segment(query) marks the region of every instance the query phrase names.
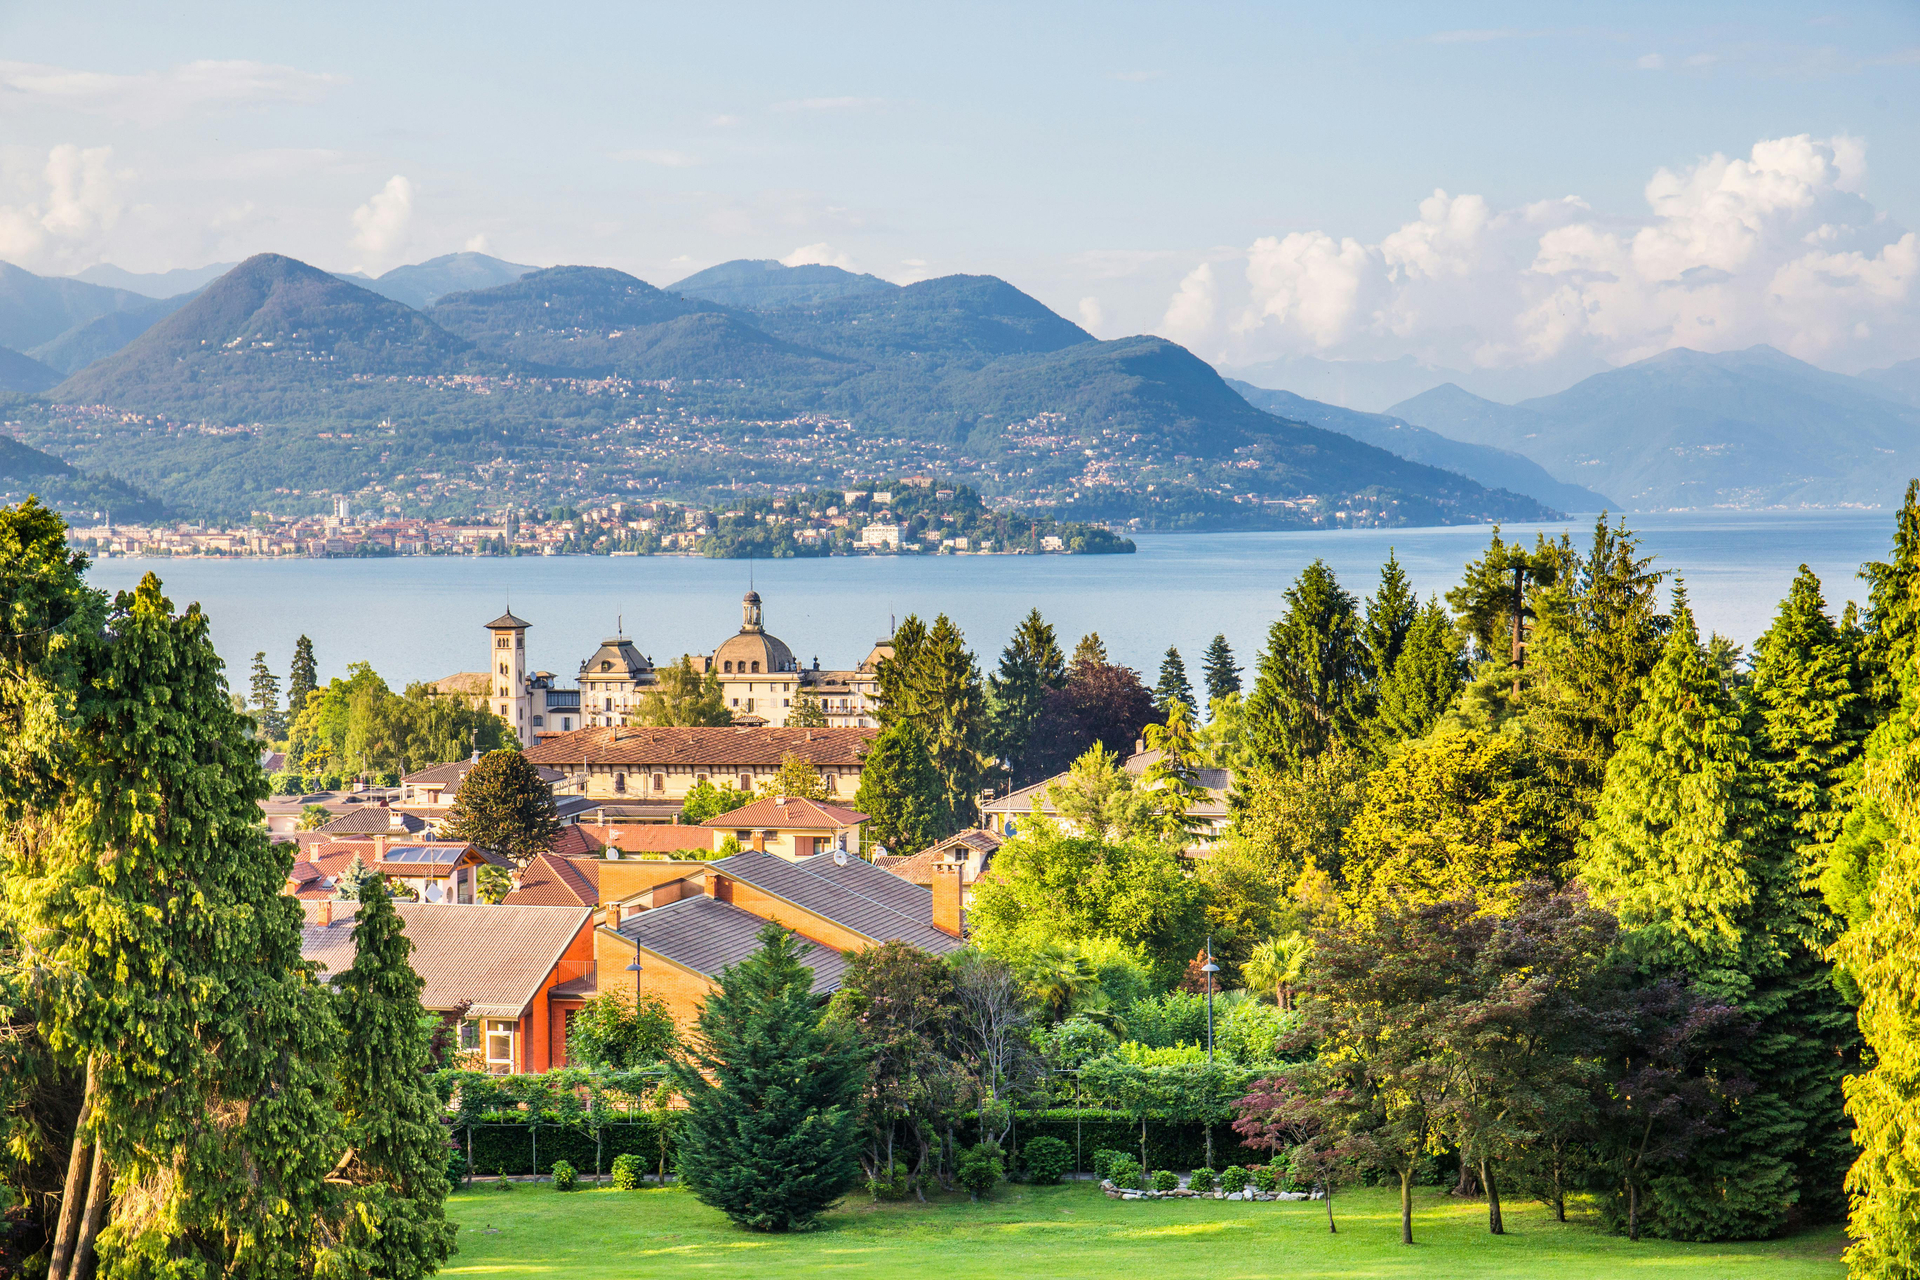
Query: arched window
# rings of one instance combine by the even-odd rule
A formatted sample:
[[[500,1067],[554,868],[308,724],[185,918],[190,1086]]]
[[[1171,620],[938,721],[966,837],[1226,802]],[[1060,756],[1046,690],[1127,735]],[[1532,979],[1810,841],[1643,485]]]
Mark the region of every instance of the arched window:
[[[732,674],[733,664],[730,660],[723,662],[723,673]]]
[[[760,664],[757,660],[751,663],[751,673],[759,673],[760,669]]]
[[[625,793],[626,789],[626,776],[623,772],[614,774],[614,791],[617,793]]]

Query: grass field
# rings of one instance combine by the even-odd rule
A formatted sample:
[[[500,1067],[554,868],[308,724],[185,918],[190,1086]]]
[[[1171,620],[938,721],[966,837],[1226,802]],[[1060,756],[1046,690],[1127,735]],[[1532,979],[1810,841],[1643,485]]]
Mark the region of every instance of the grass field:
[[[1454,1202],[1431,1190],[1416,1201],[1415,1247],[1399,1246],[1397,1193],[1367,1189],[1336,1200],[1339,1235],[1328,1235],[1323,1205],[1315,1203],[1113,1202],[1084,1184],[1040,1188],[1005,1186],[989,1203],[873,1204],[863,1195],[845,1202],[814,1233],[786,1236],[747,1234],[680,1190],[582,1190],[561,1196],[545,1184],[503,1193],[486,1184],[449,1200],[449,1215],[460,1224],[459,1251],[442,1274],[479,1280],[632,1280],[636,1277],[725,1274],[775,1278],[826,1275],[869,1280],[896,1277],[984,1280],[1141,1278],[1149,1280],[1224,1280],[1258,1277],[1310,1280],[1365,1277],[1524,1278],[1528,1280],[1806,1280],[1843,1277],[1841,1232],[1835,1227],[1776,1241],[1736,1245],[1632,1244],[1579,1223],[1555,1224],[1537,1204],[1509,1204],[1505,1237],[1486,1235],[1484,1205]]]

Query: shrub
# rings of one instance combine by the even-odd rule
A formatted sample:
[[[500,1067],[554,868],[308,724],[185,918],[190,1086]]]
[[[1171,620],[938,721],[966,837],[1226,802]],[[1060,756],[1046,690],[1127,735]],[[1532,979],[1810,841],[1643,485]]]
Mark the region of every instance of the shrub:
[[[1004,1176],[1004,1164],[998,1144],[982,1142],[962,1153],[956,1163],[956,1179],[968,1189],[972,1198],[976,1201],[984,1195],[990,1195],[993,1188]]]
[[[1249,1179],[1249,1173],[1245,1168],[1237,1165],[1230,1165],[1223,1170],[1220,1176],[1220,1188],[1227,1193],[1238,1193],[1243,1191]]]
[[[556,1191],[567,1192],[574,1190],[577,1182],[577,1172],[570,1162],[563,1160],[554,1162],[551,1171],[552,1181]]]
[[[1102,1148],[1094,1151],[1092,1158],[1092,1168],[1097,1181],[1110,1178],[1113,1162],[1127,1157],[1125,1152],[1112,1149]]]
[[[1252,1172],[1252,1178],[1255,1188],[1262,1193],[1272,1193],[1278,1190],[1279,1180],[1271,1166],[1255,1168]]]
[[[500,1166],[497,1187],[502,1192],[510,1192],[514,1190],[513,1184],[505,1168]]]
[[[1138,1161],[1129,1156],[1119,1155],[1110,1163],[1109,1176],[1117,1188],[1144,1189],[1144,1172]]]
[[[1176,1172],[1164,1169],[1155,1172],[1153,1179],[1153,1190],[1165,1192],[1178,1189],[1180,1185],[1180,1179]]]
[[[611,1168],[613,1187],[622,1190],[633,1190],[640,1187],[645,1168],[642,1158],[636,1154],[626,1153],[618,1156],[613,1160]]]
[[[1054,1184],[1072,1165],[1072,1149],[1061,1139],[1048,1135],[1043,1135],[1027,1141],[1022,1150],[1023,1162],[1033,1182],[1039,1184]]]
[[[450,1151],[447,1166],[447,1178],[450,1185],[457,1185],[465,1181],[467,1174],[467,1159],[465,1152],[456,1148]]]
[[[284,770],[271,775],[271,786],[273,794],[277,796],[297,795],[302,793],[304,779],[299,773],[289,770]]]
[[[904,1200],[912,1189],[903,1167],[896,1163],[876,1171],[866,1182],[867,1188],[875,1200]]]
[[[1200,1168],[1192,1171],[1189,1181],[1189,1189],[1197,1193],[1210,1193],[1215,1189],[1216,1179],[1214,1171],[1209,1168]]]

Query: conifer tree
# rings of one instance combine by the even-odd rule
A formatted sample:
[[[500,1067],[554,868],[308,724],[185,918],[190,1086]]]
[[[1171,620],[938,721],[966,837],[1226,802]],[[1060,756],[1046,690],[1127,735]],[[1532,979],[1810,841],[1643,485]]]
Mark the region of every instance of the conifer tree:
[[[1183,661],[1176,647],[1170,646],[1163,657],[1154,694],[1154,709],[1164,720],[1173,704],[1178,703],[1190,709],[1194,703],[1194,696]]]
[[[1367,600],[1365,618],[1361,631],[1361,642],[1366,652],[1368,679],[1376,691],[1390,677],[1419,614],[1420,604],[1391,548],[1382,569],[1381,583],[1377,592]]]
[[[812,993],[813,971],[803,963],[809,945],[770,922],[759,934],[760,950],[724,971],[699,1013],[696,1037],[685,1058],[673,1065],[674,1082],[687,1103],[678,1135],[680,1179],[697,1197],[747,1229],[771,1232],[804,1230],[860,1179],[865,1053],[849,1023],[826,1019],[823,999]]]
[[[382,877],[375,877],[360,891],[353,935],[355,962],[335,980],[337,1017],[343,1034],[337,1097],[352,1157],[335,1175],[353,1186],[347,1197],[346,1247],[357,1252],[358,1269],[381,1280],[411,1280],[433,1274],[454,1250],[454,1227],[445,1220],[447,1141],[440,1119],[441,1103],[429,1080],[429,1034],[419,996],[424,984],[409,960],[413,948]]]
[[[265,652],[261,651],[254,655],[250,676],[250,703],[262,739],[275,742],[285,737],[285,719],[279,707],[279,681],[267,666]]]
[[[1206,652],[1203,665],[1204,681],[1207,693],[1209,711],[1214,700],[1231,695],[1237,695],[1242,691],[1241,668],[1235,661],[1233,652],[1224,634],[1216,634]]]
[[[1466,682],[1467,666],[1459,650],[1459,636],[1443,607],[1434,598],[1416,615],[1389,673],[1377,690],[1371,733],[1376,750],[1400,741],[1425,737],[1451,706]]]
[[[1260,658],[1255,686],[1245,705],[1245,740],[1256,761],[1269,767],[1296,765],[1336,741],[1350,741],[1363,704],[1365,660],[1356,600],[1339,585],[1330,567],[1316,558],[1286,592],[1287,610],[1270,628],[1267,646]]]
[[[288,724],[292,723],[306,707],[308,695],[317,690],[317,669],[311,640],[303,634],[298,638],[290,669],[287,691],[287,708]]]
[[[1916,642],[1920,640],[1920,479],[1909,480],[1901,510],[1896,515],[1892,552],[1888,560],[1867,563],[1861,573],[1869,581],[1869,603],[1863,659],[1876,720],[1894,714],[1906,683],[1913,679]]]
[[[336,884],[334,898],[340,901],[359,901],[370,884],[380,881],[383,877],[369,868],[361,855],[357,851],[342,872]]]
[[[1066,685],[1066,663],[1051,626],[1044,621],[1038,609],[1032,609],[1016,630],[1001,654],[997,671],[988,677],[992,749],[1015,776],[1025,776],[1024,759],[1035,728],[1043,712],[1047,694]]]
[[[1677,591],[1670,635],[1607,770],[1581,874],[1596,896],[1613,901],[1630,951],[1655,978],[1679,978],[1709,997],[1731,1004],[1753,1020],[1756,1032],[1737,1060],[1717,1064],[1723,1074],[1745,1074],[1754,1084],[1719,1137],[1704,1142],[1689,1161],[1653,1184],[1655,1209],[1664,1233],[1683,1239],[1747,1239],[1776,1233],[1800,1199],[1821,1200],[1820,1177],[1832,1178],[1830,1136],[1839,1120],[1833,1088],[1833,1045],[1823,1045],[1803,1006],[1818,979],[1793,935],[1803,916],[1803,888],[1790,844],[1777,840],[1740,708],[1700,639],[1683,598]]]
[[[895,635],[895,656],[882,661],[878,674],[883,725],[903,719],[912,721],[924,737],[928,756],[942,779],[944,834],[972,824],[977,818],[978,790],[990,763],[986,693],[974,656],[965,649],[964,636],[944,613],[928,628],[910,615]]]
[[[1108,655],[1103,641],[1097,632],[1090,632],[1081,638],[1076,645],[1069,668],[1069,679],[1081,674],[1090,667],[1109,665]]]
[[[924,737],[912,721],[898,721],[881,732],[862,765],[860,785],[854,798],[855,809],[868,816],[864,839],[880,844],[893,856],[911,856],[936,841],[950,824],[944,813],[945,787],[927,754]]]
[[[547,849],[560,830],[551,785],[540,777],[539,769],[518,751],[508,748],[487,753],[466,772],[441,830],[445,838],[467,842],[523,866]]]
[[[891,639],[892,654],[880,660],[876,668],[877,701],[876,714],[882,725],[892,724],[896,719],[921,715],[923,711],[916,702],[919,659],[927,637],[927,627],[916,615],[909,615],[896,629]]]
[[[828,726],[828,718],[820,699],[811,693],[801,692],[795,699],[785,724],[790,727],[823,728]]]

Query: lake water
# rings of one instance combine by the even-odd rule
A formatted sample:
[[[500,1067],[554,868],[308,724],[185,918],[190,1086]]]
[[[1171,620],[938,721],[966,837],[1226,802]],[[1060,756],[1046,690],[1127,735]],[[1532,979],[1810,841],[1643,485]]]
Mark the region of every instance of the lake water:
[[[364,659],[394,686],[487,667],[490,652],[483,625],[509,608],[530,622],[529,665],[570,679],[600,641],[621,626],[656,663],[711,649],[737,629],[750,574],[763,599],[768,630],[787,641],[801,662],[841,668],[856,664],[897,617],[948,613],[988,669],[1021,616],[1037,606],[1069,649],[1085,631],[1099,631],[1112,659],[1141,669],[1150,683],[1167,646],[1177,645],[1197,683],[1201,654],[1214,633],[1224,633],[1249,668],[1293,578],[1315,557],[1325,557],[1348,590],[1366,595],[1390,546],[1421,594],[1444,593],[1487,542],[1485,527],[1456,528],[1143,536],[1132,556],[902,557],[729,561],[677,557],[405,558],[382,560],[107,560],[91,569],[91,582],[109,590],[132,587],[148,569],[160,574],[177,608],[198,600],[212,618],[214,640],[239,687],[256,649],[284,681],[296,637],[311,636],[323,681]],[[1889,552],[1893,513],[1642,514],[1628,519],[1661,569],[1681,573],[1702,625],[1749,645],[1763,630],[1801,562],[1821,575],[1831,607],[1866,596],[1857,568]],[[1507,538],[1570,530],[1577,546],[1590,540],[1591,524],[1506,527]]]

